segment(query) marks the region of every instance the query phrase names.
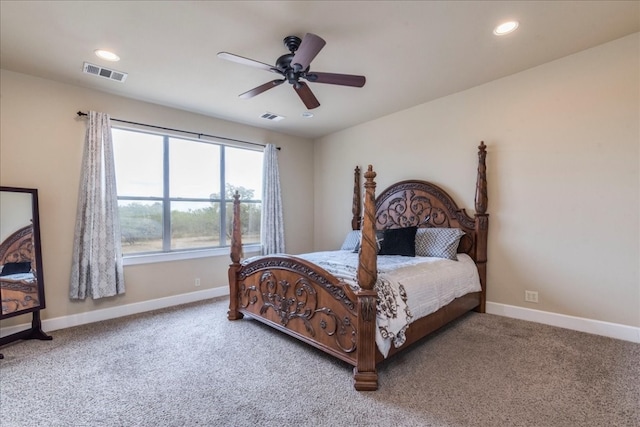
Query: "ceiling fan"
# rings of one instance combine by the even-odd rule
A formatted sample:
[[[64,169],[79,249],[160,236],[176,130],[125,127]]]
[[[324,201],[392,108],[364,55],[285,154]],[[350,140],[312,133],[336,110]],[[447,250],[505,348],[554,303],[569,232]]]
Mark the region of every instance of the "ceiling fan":
[[[327,42],[320,37],[311,33],[307,33],[302,40],[296,36],[286,36],[283,41],[290,52],[279,57],[274,66],[226,52],[220,52],[216,55],[222,59],[258,68],[278,74],[284,77],[263,84],[239,95],[240,98],[251,98],[283,83],[287,82],[292,85],[307,109],[313,109],[320,106],[319,102],[303,79],[309,82],[330,84],[355,87],[363,87],[366,80],[364,76],[310,71],[310,64]]]

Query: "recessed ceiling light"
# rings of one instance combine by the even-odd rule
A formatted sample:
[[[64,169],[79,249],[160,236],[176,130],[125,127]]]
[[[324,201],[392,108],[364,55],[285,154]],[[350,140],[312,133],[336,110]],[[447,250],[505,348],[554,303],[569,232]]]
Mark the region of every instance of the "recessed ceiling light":
[[[109,61],[115,62],[120,60],[120,57],[114,53],[106,50],[97,49],[99,50],[95,50],[95,54],[100,58]]]
[[[493,32],[494,34],[499,36],[508,34],[514,31],[518,28],[519,24],[518,21],[509,21],[499,25],[495,28]]]
[[[304,112],[301,114],[303,118],[312,118],[314,116],[313,113],[309,112]]]

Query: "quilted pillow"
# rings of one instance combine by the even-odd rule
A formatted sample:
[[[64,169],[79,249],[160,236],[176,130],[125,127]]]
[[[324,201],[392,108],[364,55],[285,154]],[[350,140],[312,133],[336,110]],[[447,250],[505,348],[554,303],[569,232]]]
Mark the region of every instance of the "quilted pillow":
[[[347,235],[340,249],[345,250],[352,251],[357,250],[360,244],[361,234],[361,230],[351,230]]]
[[[415,241],[416,237],[417,227],[410,227],[394,229],[388,229],[384,230],[384,236],[380,246],[379,255],[398,255],[414,257],[416,254],[416,246]]]
[[[460,229],[456,228],[421,228],[417,230],[415,241],[415,250],[417,256],[435,257],[449,259],[457,261],[457,251],[459,242],[461,238],[465,233]]]

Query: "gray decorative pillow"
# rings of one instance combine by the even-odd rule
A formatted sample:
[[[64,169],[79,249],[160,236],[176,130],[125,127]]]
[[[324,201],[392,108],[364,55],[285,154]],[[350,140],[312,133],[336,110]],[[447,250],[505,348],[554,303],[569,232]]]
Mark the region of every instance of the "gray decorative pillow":
[[[457,251],[459,242],[461,238],[465,233],[460,229],[456,228],[421,228],[417,230],[415,241],[416,256],[436,257],[449,259],[457,261]]]
[[[378,251],[380,251],[382,243],[384,239],[384,230],[376,230],[376,242]],[[359,253],[361,244],[361,240],[362,238],[360,234],[360,237],[358,241],[356,246],[353,251],[355,253]]]
[[[345,250],[352,251],[357,250],[360,244],[361,234],[361,230],[351,230],[347,235],[341,247],[341,250]]]

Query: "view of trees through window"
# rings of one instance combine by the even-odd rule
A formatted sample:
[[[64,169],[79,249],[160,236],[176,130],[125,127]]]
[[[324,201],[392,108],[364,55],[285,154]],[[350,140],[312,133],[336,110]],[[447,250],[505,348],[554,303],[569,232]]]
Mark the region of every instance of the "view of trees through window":
[[[222,247],[230,245],[233,209],[233,196],[237,190],[240,195],[243,244],[260,242],[262,167],[263,151],[258,151],[160,135],[113,128],[114,150],[122,242],[124,254],[161,252],[180,250]]]

